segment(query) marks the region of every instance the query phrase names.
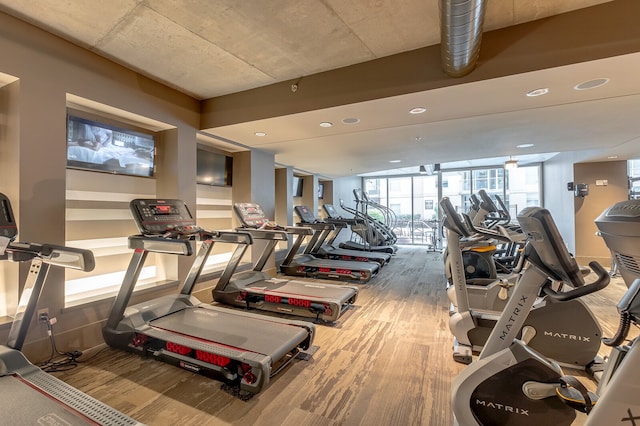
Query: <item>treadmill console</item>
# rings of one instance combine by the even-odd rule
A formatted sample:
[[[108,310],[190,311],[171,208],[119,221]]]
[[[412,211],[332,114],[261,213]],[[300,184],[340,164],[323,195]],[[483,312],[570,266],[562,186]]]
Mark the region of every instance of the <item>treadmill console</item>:
[[[339,218],[339,216],[335,208],[332,204],[324,204],[323,207],[329,218]]]
[[[255,228],[259,229],[269,222],[269,220],[266,216],[260,205],[253,203],[237,203],[233,205],[236,213],[241,222],[243,227],[248,228]]]
[[[146,234],[160,234],[186,228],[196,228],[196,223],[187,206],[182,200],[172,199],[133,199],[130,204],[130,209],[133,215],[135,221],[141,233]]]
[[[300,218],[302,223],[309,224],[318,223],[321,222],[317,220],[314,214],[313,214],[308,206],[295,206],[294,209],[296,213]]]
[[[1,193],[0,194],[0,236],[8,239],[13,241],[17,235],[18,231],[17,227],[12,210],[10,202],[7,196]]]

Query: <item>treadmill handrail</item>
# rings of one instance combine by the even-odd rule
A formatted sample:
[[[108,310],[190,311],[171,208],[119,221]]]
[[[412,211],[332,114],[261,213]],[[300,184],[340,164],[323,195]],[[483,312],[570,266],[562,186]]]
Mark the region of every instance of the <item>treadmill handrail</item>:
[[[148,236],[137,234],[139,235],[132,235],[128,237],[128,248],[135,250],[141,250],[149,252],[172,254],[190,256],[193,254],[193,248],[189,239],[180,238],[180,239],[161,237]]]
[[[209,231],[203,235],[203,239],[205,238],[211,240],[215,242],[220,242],[234,244],[242,244],[249,245],[253,244],[253,237],[250,233],[243,229],[244,230],[228,231]]]
[[[253,239],[270,240],[274,240],[283,241],[287,240],[287,235],[286,231],[274,230],[263,229],[243,227],[239,227],[235,229],[240,232],[245,232],[251,235]]]
[[[95,258],[91,250],[63,246],[52,244],[46,244],[23,242],[11,242],[4,251],[8,254],[7,259],[13,261],[24,261],[33,259],[35,257],[40,258],[44,263],[65,268],[81,270],[87,272],[92,271],[95,267]]]
[[[298,226],[303,227],[307,227],[311,228],[315,230],[333,230],[335,229],[335,225],[331,223],[320,222],[310,223],[304,222],[302,222],[298,224]]]
[[[287,233],[299,235],[313,235],[315,231],[311,228],[307,226],[289,226],[285,228],[285,229]]]
[[[40,297],[51,265],[87,271],[93,270],[95,263],[93,254],[90,250],[80,249],[49,244],[27,243],[11,243],[7,248],[6,252],[9,256],[9,260],[18,261],[31,260],[30,269],[25,282],[7,340],[7,346],[20,351],[23,345]],[[28,255],[22,257],[15,254]]]

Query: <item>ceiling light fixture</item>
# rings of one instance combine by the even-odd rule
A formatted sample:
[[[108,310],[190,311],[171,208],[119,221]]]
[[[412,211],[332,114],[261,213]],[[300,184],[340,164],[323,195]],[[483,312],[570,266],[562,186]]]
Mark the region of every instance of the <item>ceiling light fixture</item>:
[[[400,160],[391,160],[388,162],[393,163],[399,163],[402,161]]]
[[[548,93],[549,93],[549,88],[537,88],[539,89],[535,89],[528,92],[526,94],[527,97],[535,97],[544,95]]]
[[[512,170],[517,168],[518,166],[518,161],[511,158],[509,160],[505,161],[504,165],[504,169],[508,170]]]
[[[324,128],[328,128],[333,126],[333,123],[329,122],[321,122],[319,125]]]
[[[532,143],[523,143],[525,144],[520,144],[515,147],[519,148],[529,148],[534,146],[534,144]]]
[[[342,119],[342,123],[345,124],[356,124],[360,122],[360,120],[359,118],[351,117],[350,118],[346,118]]]
[[[610,156],[606,157],[609,159],[618,159],[618,155],[612,155]]]
[[[266,136],[266,132],[263,132],[259,131],[254,133],[256,135],[254,136],[262,137]]]
[[[409,110],[410,115],[411,114],[421,114],[427,111],[426,107],[415,107]]]
[[[574,85],[574,90],[586,90],[596,88],[606,84],[611,80],[608,78],[596,78],[598,79],[594,79],[580,83],[575,86]]]

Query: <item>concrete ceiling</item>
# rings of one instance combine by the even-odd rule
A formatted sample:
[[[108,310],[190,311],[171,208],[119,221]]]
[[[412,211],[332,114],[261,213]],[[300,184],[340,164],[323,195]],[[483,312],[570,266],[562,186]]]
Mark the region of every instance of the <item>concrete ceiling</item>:
[[[640,156],[640,53],[625,51],[588,60],[521,69],[512,75],[501,73],[398,92],[315,107],[293,109],[281,114],[263,114],[205,123],[203,140],[231,151],[255,147],[274,153],[277,162],[304,171],[334,177],[423,164],[579,150],[596,150],[594,160],[614,153],[624,158]],[[355,64],[371,63],[440,44],[439,0],[261,0],[121,0],[99,1],[0,0],[0,10],[15,16],[190,95],[211,106],[211,115],[224,116],[215,106],[254,92],[259,97],[261,88],[300,82],[301,89],[308,76],[325,75]],[[488,0],[484,29],[489,32],[605,3],[601,0],[540,0],[536,1]],[[574,85],[598,78],[609,78],[609,82],[600,88],[576,91]],[[547,86],[550,94],[535,98],[525,96],[526,91]],[[263,98],[255,98],[249,103],[263,107],[263,112],[278,109]],[[406,113],[412,106],[427,106],[427,112],[416,116]],[[344,118],[359,118],[358,124],[342,124]],[[496,63],[499,52],[484,60],[486,64]],[[515,145],[532,142],[535,146],[518,150]],[[319,122],[330,121],[335,126],[322,129]],[[267,133],[262,138],[254,135],[258,131]]]

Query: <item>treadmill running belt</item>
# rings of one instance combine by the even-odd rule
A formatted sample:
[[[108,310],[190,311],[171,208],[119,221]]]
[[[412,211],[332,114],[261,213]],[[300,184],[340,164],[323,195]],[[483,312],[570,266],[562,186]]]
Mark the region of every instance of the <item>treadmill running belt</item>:
[[[169,315],[150,321],[149,326],[191,337],[269,356],[273,359],[279,359],[299,343],[307,339],[308,333],[306,329],[296,326],[283,327],[283,324],[269,321],[268,317],[258,317],[242,312],[236,312],[226,308],[212,309],[204,307],[193,307],[181,310]],[[213,322],[221,326],[213,328]]]
[[[306,298],[317,298],[330,300],[332,299],[341,300],[347,292],[344,287],[338,286],[334,284],[328,285],[317,283],[297,281],[272,280],[258,282],[247,285],[247,289],[258,292],[263,292],[271,294],[277,294],[285,296],[290,296]],[[350,291],[348,294],[351,295]]]
[[[1,425],[4,421],[12,425],[77,425],[98,424],[77,413],[58,401],[52,398],[15,376],[5,376],[0,379],[0,394],[3,400],[3,407],[11,407],[10,411],[6,409],[2,414]]]

